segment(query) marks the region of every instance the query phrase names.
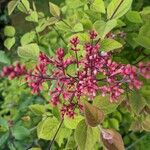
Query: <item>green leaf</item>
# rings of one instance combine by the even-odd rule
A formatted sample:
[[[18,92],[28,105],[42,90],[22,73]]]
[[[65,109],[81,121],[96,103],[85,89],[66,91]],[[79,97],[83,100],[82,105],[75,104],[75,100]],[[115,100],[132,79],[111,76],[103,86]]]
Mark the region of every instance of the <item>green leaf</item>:
[[[136,115],[139,115],[142,110],[146,104],[146,102],[144,98],[144,97],[141,96],[141,93],[137,92],[139,91],[134,91],[131,96],[129,100],[131,107],[133,111]]]
[[[124,23],[121,19],[117,19],[117,27],[120,28],[118,27],[122,27],[126,26],[125,21]]]
[[[71,9],[75,9],[74,10],[80,7],[85,5],[87,2],[88,1],[82,0],[76,0],[72,1],[68,0],[66,2],[67,6]]]
[[[30,105],[29,108],[35,115],[43,115],[45,112],[45,106],[43,105],[37,104],[33,104],[35,105]]]
[[[102,0],[94,0],[92,4],[90,6],[92,7],[90,9],[93,11],[101,13],[105,13],[105,8],[104,1]]]
[[[150,13],[150,6],[145,6],[147,7],[144,7],[142,11],[141,10],[140,14],[145,15],[149,15]]]
[[[29,129],[28,129],[23,126],[17,126],[19,125],[15,126],[14,126],[12,130],[12,134],[15,138],[17,140],[23,140],[28,137],[30,136],[30,132]]]
[[[13,0],[9,2],[8,5],[8,15],[11,15],[14,10],[18,4],[20,0]]]
[[[126,14],[129,9],[130,9],[132,2],[132,0],[111,0],[111,1],[108,6],[107,9],[107,19],[113,19],[113,18],[117,19],[121,17],[125,14]]]
[[[124,144],[121,136],[120,133],[117,132],[117,131],[110,129],[103,129],[101,134],[101,138],[105,147],[109,150],[125,150]],[[108,137],[106,138],[105,139],[105,135]],[[109,135],[109,141],[107,138],[108,138]]]
[[[43,139],[48,140],[52,139],[58,127],[59,122],[58,121],[56,118],[53,118],[49,117],[44,120],[40,122],[39,123],[37,127],[37,134],[39,139]]]
[[[0,132],[4,132],[8,131],[8,128],[9,130],[8,124],[6,120],[2,118],[0,118]]]
[[[7,144],[7,145],[9,149],[10,150],[16,150],[15,146],[14,148],[15,143],[14,146],[9,140]]]
[[[89,103],[85,103],[84,106],[84,112],[86,121],[89,126],[94,127],[98,126],[104,119],[104,114],[100,109],[95,106],[93,106],[93,105]]]
[[[4,31],[4,35],[9,37],[13,37],[14,36],[16,32],[14,27],[12,26],[5,26]]]
[[[126,40],[133,48],[133,49],[137,47],[138,45],[138,43],[133,39],[135,38],[139,35],[136,33],[129,33],[128,35],[127,33]]]
[[[98,21],[96,21],[93,25],[96,31],[99,33],[100,37],[102,37],[106,26],[106,22],[105,22],[102,20]]]
[[[93,24],[90,19],[86,18],[83,18],[81,21],[82,24],[84,29],[87,30],[91,30],[93,25]],[[87,33],[83,33],[81,34],[85,34]]]
[[[56,5],[50,2],[49,3],[50,12],[54,17],[59,18],[60,18],[60,8]]]
[[[15,38],[13,37],[12,38],[8,38],[4,41],[4,45],[9,51],[15,43]]]
[[[79,32],[83,31],[83,27],[82,23],[78,23],[74,26],[73,31],[75,32]]]
[[[68,66],[66,71],[67,73],[68,74],[72,76],[76,76],[77,70],[77,65],[76,64],[72,64]]]
[[[70,27],[67,26],[69,25],[67,25],[62,21],[60,21],[55,24],[58,29],[64,31],[68,31],[66,32],[71,31]]]
[[[97,107],[104,112],[105,116],[107,114],[109,114],[115,111],[122,100],[120,98],[119,102],[113,103],[111,103],[109,99],[110,99],[109,96],[101,97],[103,96],[96,96],[93,101],[93,104]]]
[[[119,121],[117,119],[113,118],[111,118],[110,120],[109,118],[109,123],[110,127],[115,129],[118,130],[119,130]]]
[[[139,34],[137,38],[134,38],[134,39],[137,43],[145,48],[150,49],[150,33],[149,29],[150,23],[148,22],[146,22],[140,29]]]
[[[150,89],[150,82],[149,81],[145,81],[147,82],[143,84],[145,85],[143,85],[140,91],[142,95],[145,99],[146,102],[149,107],[150,105],[150,91],[149,93]]]
[[[9,132],[5,132],[7,133],[0,135],[0,147],[2,147],[8,139],[9,137]]]
[[[43,150],[41,148],[35,147],[30,148],[32,149],[28,149],[31,150]]]
[[[138,37],[133,39],[140,45],[145,48],[150,49],[150,38],[146,37],[147,36],[138,35]]]
[[[51,18],[40,20],[39,19],[38,26],[37,25],[36,30],[37,32],[41,32],[47,27],[53,25],[57,22],[59,21],[54,17],[51,17]]]
[[[121,113],[119,111],[115,111],[117,112],[114,112],[112,116],[115,118],[120,122],[123,120]]]
[[[5,52],[0,50],[0,61],[1,63],[10,64],[10,60],[5,53]]]
[[[28,32],[24,34],[21,38],[21,45],[25,45],[30,43],[33,42],[36,35],[35,31],[30,31],[32,32]]]
[[[77,145],[73,136],[70,136],[68,140],[66,145],[65,150],[68,150],[73,149],[77,147]]]
[[[117,26],[117,20],[113,19],[111,21],[110,19],[107,23],[106,21],[106,25],[103,32],[102,37],[103,39],[105,37],[107,33],[108,33],[114,28]]]
[[[30,14],[30,15],[25,18],[27,21],[34,22],[38,22],[38,13],[36,11],[32,11]]]
[[[39,55],[39,50],[40,52],[38,45],[36,43],[32,43],[32,44],[25,45],[20,47],[18,47],[18,55],[21,57],[31,59],[37,59],[37,58]]]
[[[83,121],[80,121],[76,129],[74,134],[75,136],[75,140],[79,148],[79,150],[91,150],[95,147],[94,146],[98,140],[99,134],[99,132],[97,128],[92,128],[86,125],[85,120],[81,120]]]
[[[75,115],[74,119],[66,117],[65,115],[64,120],[64,124],[67,128],[72,129],[76,129],[77,126],[80,121],[84,119],[84,117],[80,115],[76,116]]]
[[[57,138],[56,136],[56,141],[60,147],[62,147],[60,146],[64,143],[64,139],[68,139],[68,138],[71,134],[71,130],[67,129],[69,128],[62,127],[58,133]]]
[[[150,29],[149,31],[150,22],[146,22],[140,29],[139,34],[140,36],[144,36],[150,39]]]
[[[113,39],[105,39],[101,41],[101,50],[103,51],[107,51],[107,52],[112,50],[117,49],[122,47],[122,44],[117,41]]]
[[[99,34],[102,39],[106,36],[106,34],[110,32],[111,30],[117,26],[117,20],[113,19],[106,22],[102,21],[97,21],[94,23],[94,27]]]
[[[148,131],[146,132],[150,132],[150,116],[147,116],[143,122],[142,121],[142,126],[143,130]]]
[[[126,18],[131,22],[136,23],[142,23],[143,22],[141,17],[139,13],[140,12],[134,11],[130,11],[126,14]]]

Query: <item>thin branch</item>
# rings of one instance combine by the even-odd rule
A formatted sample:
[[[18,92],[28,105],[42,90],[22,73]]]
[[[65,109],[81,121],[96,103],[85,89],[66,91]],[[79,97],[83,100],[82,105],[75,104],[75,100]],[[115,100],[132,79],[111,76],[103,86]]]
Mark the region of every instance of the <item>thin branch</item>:
[[[38,76],[33,74],[29,74],[27,73],[26,75],[32,76],[43,79],[52,80],[56,80],[58,79],[50,77]]]
[[[143,58],[142,58],[136,62],[131,65],[136,65],[140,62],[148,57],[150,57],[150,54],[148,55],[145,54]]]
[[[51,142],[50,142],[48,147],[47,150],[51,150],[53,144],[58,133],[64,121],[64,119],[62,119],[56,132]]]
[[[67,43],[59,32],[53,25],[52,27],[56,32],[58,35],[67,46]]]
[[[67,23],[67,22],[62,19],[60,20],[65,24],[71,29],[73,28]]]
[[[126,148],[125,150],[129,150],[130,149],[134,147],[132,146],[134,146],[141,141],[148,135],[146,134],[144,135],[137,140]]]
[[[95,45],[96,45],[100,42],[101,38],[99,38],[96,43]]]
[[[47,150],[51,150],[53,144],[58,133],[61,128],[62,125],[64,121],[64,118],[63,118],[60,123],[56,132],[52,140],[52,142],[51,140],[48,146]],[[75,94],[75,91],[74,91],[70,100],[70,104],[74,98]],[[62,87],[63,89],[63,84]]]

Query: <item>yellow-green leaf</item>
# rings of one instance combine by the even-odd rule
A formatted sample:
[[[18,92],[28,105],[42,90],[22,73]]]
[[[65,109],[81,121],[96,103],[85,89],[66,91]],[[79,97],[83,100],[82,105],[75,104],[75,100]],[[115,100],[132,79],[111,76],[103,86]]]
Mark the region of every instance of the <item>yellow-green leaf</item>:
[[[107,51],[107,52],[112,50],[117,49],[122,47],[122,44],[117,41],[113,39],[105,39],[101,41],[101,51]]]
[[[28,0],[21,0],[21,2],[23,6],[24,8],[25,6],[26,11],[29,12],[30,10],[30,4]]]
[[[111,0],[111,1],[108,6],[107,9],[107,19],[113,19],[113,18],[117,19],[121,17],[126,13],[128,13],[126,12],[130,9],[132,2],[132,0]]]
[[[39,115],[43,115],[45,112],[45,106],[43,105],[37,104],[33,104],[35,105],[30,105],[29,108],[34,114]]]
[[[37,129],[37,134],[39,139],[43,139],[48,140],[52,139],[57,129],[59,123],[57,119],[55,118],[54,118],[49,117],[45,119],[38,124]]]
[[[11,15],[14,10],[18,4],[20,0],[13,0],[9,2],[8,5],[8,15]]]
[[[35,31],[30,31],[32,32],[28,32],[24,34],[21,38],[20,43],[21,41],[21,45],[25,45],[30,43],[33,42],[36,35]]]
[[[64,124],[67,128],[71,129],[75,129],[80,121],[84,119],[84,117],[80,115],[77,116],[76,115],[73,119],[71,118],[65,117],[64,120]]]
[[[12,26],[5,26],[4,31],[4,35],[9,37],[13,37],[14,36],[16,32],[14,27]]]
[[[143,130],[148,131],[146,132],[150,132],[150,116],[147,116],[143,122],[142,121],[142,126]]]
[[[105,8],[104,1],[102,0],[94,0],[90,6],[91,6],[91,10],[97,12],[101,13],[105,13]]]
[[[25,18],[27,21],[34,22],[38,22],[38,13],[36,11],[32,11],[30,14],[30,15]]]
[[[60,8],[56,5],[50,2],[49,3],[50,12],[54,17],[59,18],[60,18]]]
[[[81,120],[83,121],[80,121],[76,129],[74,134],[76,143],[77,143],[79,150],[93,150],[94,148],[94,146],[98,140],[99,135],[99,131],[98,128],[92,128],[88,126],[87,125],[85,121],[86,120]]]
[[[104,38],[107,34],[108,33],[114,28],[117,26],[117,20],[115,19],[111,19],[113,20],[110,20],[106,22],[102,21],[103,20],[99,21],[96,21],[93,26],[94,26],[94,27],[99,34],[102,39],[104,39]]]
[[[4,41],[4,45],[9,51],[15,43],[15,38],[13,37],[12,38],[8,38]]]
[[[36,43],[32,43],[32,44],[25,45],[20,47],[18,47],[18,55],[21,57],[31,59],[37,59],[38,55],[39,57],[39,50],[40,52],[39,47]]]
[[[147,36],[138,35],[138,37],[133,39],[140,45],[145,48],[150,49],[150,38],[146,37]]]

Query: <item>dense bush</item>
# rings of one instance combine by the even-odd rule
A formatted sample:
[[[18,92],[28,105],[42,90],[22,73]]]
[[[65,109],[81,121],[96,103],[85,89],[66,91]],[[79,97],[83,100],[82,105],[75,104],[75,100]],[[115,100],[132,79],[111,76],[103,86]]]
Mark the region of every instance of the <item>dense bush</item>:
[[[100,149],[119,150],[127,149],[144,150],[148,150],[150,138],[149,132],[150,116],[150,92],[150,64],[149,60],[150,56],[150,10],[149,1],[139,0],[76,0],[50,1],[11,0],[7,6],[7,10],[5,14],[10,23],[4,27],[2,36],[5,40],[3,50],[0,50],[0,65],[1,69],[0,98],[0,150],[41,150],[46,150],[50,149],[59,150],[73,150],[77,149],[84,150],[96,150]]]

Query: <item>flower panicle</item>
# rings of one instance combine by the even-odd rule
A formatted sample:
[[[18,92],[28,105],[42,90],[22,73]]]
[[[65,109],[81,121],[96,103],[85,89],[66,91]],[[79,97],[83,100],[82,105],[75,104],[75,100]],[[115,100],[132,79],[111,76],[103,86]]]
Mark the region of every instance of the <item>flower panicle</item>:
[[[55,87],[50,89],[49,93],[50,97],[49,103],[54,107],[60,104],[60,110],[62,117],[67,116],[73,118],[76,113],[74,112],[77,108],[81,111],[83,110],[83,106],[81,101],[81,97],[87,97],[87,100],[93,100],[96,95],[100,94],[103,96],[110,95],[110,101],[114,102],[118,101],[120,96],[125,92],[124,85],[128,85],[128,89],[140,89],[142,85],[142,81],[140,79],[141,76],[147,79],[150,79],[150,62],[146,63],[140,62],[138,66],[128,64],[124,64],[118,63],[112,60],[112,53],[108,52],[101,51],[101,47],[99,43],[96,39],[98,35],[96,31],[89,31],[89,37],[92,42],[88,42],[83,45],[85,53],[82,56],[78,57],[78,50],[79,52],[78,44],[81,44],[79,39],[77,36],[72,38],[69,43],[71,46],[71,50],[75,51],[75,57],[65,57],[65,49],[61,48],[56,49],[55,56],[51,57],[47,56],[44,52],[40,52],[37,65],[32,69],[27,69],[25,65],[18,63],[14,65],[4,67],[1,73],[1,77],[8,77],[10,80],[22,76],[24,77],[27,84],[31,89],[33,94],[39,93],[43,88],[43,83],[55,81]],[[68,74],[67,68],[71,65],[77,65],[76,73],[73,76]],[[53,66],[53,70],[49,70],[49,65]]]

